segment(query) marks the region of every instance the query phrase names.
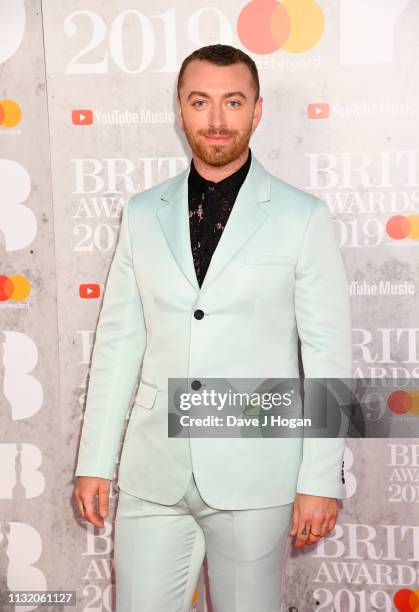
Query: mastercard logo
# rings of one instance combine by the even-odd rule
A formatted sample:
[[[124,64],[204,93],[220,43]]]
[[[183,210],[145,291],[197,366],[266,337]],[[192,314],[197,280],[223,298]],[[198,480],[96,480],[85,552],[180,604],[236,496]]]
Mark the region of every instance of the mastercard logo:
[[[16,126],[20,122],[22,114],[20,107],[14,100],[6,99],[0,101],[0,125],[7,128],[11,128]]]
[[[419,590],[415,591],[408,589],[401,589],[395,593],[393,598],[393,602],[398,612],[419,612]]]
[[[406,216],[402,215],[396,215],[389,219],[386,224],[386,233],[392,238],[396,240],[407,238],[414,240],[419,240],[419,215],[410,215]]]
[[[399,414],[403,414],[409,412],[419,415],[419,390],[408,391],[398,390],[390,394],[387,400],[387,404],[392,413]]]
[[[31,291],[31,286],[27,278],[22,275],[8,275],[10,276],[0,275],[0,302],[10,300],[17,302],[21,301],[27,298]]]
[[[243,8],[238,17],[237,24],[237,33],[240,40],[247,49],[258,54],[269,54],[281,49],[291,53],[302,53],[312,48],[320,39],[324,31],[324,14],[318,3],[313,0],[284,0],[280,3],[276,0],[252,0]]]

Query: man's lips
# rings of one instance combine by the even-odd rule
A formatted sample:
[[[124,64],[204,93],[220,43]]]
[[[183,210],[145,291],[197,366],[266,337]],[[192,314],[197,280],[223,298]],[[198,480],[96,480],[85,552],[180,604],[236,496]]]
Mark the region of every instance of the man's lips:
[[[206,136],[207,139],[211,141],[217,142],[221,142],[229,139],[231,137],[227,135],[228,136]]]

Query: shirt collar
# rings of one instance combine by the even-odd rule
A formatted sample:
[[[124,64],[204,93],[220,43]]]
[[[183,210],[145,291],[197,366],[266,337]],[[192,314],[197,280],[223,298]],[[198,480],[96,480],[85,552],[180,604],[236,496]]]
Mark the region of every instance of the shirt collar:
[[[234,188],[240,188],[247,174],[251,164],[251,149],[249,148],[248,156],[246,162],[236,171],[232,174],[224,178],[223,180],[216,182],[206,179],[200,175],[196,169],[193,159],[191,160],[190,171],[188,178],[188,185],[198,191],[205,190],[210,186],[214,186],[216,190],[220,189],[222,190]]]

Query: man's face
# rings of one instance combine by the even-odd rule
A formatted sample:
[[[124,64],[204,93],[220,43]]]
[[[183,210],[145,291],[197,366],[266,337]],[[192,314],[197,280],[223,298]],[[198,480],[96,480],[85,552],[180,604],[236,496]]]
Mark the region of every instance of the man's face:
[[[255,92],[250,71],[246,64],[239,63],[228,66],[218,66],[202,60],[193,60],[185,69],[182,84],[179,91],[180,97],[177,98],[179,123],[185,134],[193,153],[204,162],[213,166],[223,166],[237,159],[248,147],[251,135],[260,121],[263,100],[260,96],[255,104]]]

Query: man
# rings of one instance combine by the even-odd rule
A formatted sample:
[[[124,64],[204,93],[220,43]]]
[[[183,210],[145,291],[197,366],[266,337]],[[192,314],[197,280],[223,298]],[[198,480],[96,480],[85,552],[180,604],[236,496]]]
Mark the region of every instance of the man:
[[[275,612],[281,610],[281,564],[288,537],[295,536],[295,547],[317,542],[335,527],[339,498],[343,497],[341,472],[344,438],[227,438],[167,437],[168,378],[185,378],[192,391],[200,389],[208,378],[298,378],[297,336],[300,337],[305,377],[350,378],[352,371],[349,298],[347,279],[327,206],[322,201],[269,174],[249,149],[249,139],[261,120],[262,108],[257,70],[252,58],[227,44],[200,48],[183,61],[178,79],[178,118],[193,153],[190,167],[179,175],[130,198],[123,212],[119,240],[109,274],[95,341],[74,495],[81,515],[99,528],[108,512],[108,496],[126,413],[140,372],[140,380],[122,450],[119,473],[120,494],[115,525],[115,563],[118,612],[188,611],[203,558],[207,555],[211,597],[214,612]],[[98,496],[99,514],[93,508]]]

